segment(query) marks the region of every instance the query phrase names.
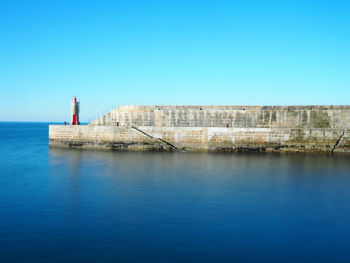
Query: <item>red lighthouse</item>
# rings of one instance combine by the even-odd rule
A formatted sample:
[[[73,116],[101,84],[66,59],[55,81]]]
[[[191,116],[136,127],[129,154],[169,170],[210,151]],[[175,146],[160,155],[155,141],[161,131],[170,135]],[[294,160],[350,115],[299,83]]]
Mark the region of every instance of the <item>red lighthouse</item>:
[[[73,100],[71,103],[71,120],[70,124],[73,125],[80,125],[79,118],[80,103],[77,100],[75,96]]]

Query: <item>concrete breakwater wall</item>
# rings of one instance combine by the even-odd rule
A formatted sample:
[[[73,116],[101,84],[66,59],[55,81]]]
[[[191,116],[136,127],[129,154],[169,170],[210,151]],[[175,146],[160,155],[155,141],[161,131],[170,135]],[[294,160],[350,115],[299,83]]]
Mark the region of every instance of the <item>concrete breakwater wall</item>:
[[[102,125],[141,126],[164,127],[221,127],[246,128],[327,128],[350,129],[350,106],[123,106],[110,112],[98,119],[88,125]]]
[[[130,127],[100,126],[88,126],[82,125],[78,126],[62,125],[49,125],[49,146],[52,147],[86,149],[120,150],[136,150],[140,151],[155,150],[167,150],[162,141],[150,137]]]
[[[350,129],[323,128],[237,128],[215,127],[172,127],[142,126],[136,127],[124,126],[120,127],[114,126],[97,126],[93,125],[81,126],[49,125],[49,145],[52,147],[62,147],[84,149],[127,150],[168,151],[184,150],[191,151],[251,151],[282,152],[350,152]]]

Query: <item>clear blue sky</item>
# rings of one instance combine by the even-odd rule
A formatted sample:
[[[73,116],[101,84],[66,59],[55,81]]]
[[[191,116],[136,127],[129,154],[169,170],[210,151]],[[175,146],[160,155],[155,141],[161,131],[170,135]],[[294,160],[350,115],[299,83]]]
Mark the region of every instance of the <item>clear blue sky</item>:
[[[100,1],[30,1],[2,0],[0,6],[0,121],[63,121],[69,119],[70,102],[73,95],[77,95],[81,102],[81,120],[87,121],[114,105],[149,104],[241,105],[338,104],[350,104],[350,1],[294,0],[262,1],[204,1],[177,0],[173,1]]]

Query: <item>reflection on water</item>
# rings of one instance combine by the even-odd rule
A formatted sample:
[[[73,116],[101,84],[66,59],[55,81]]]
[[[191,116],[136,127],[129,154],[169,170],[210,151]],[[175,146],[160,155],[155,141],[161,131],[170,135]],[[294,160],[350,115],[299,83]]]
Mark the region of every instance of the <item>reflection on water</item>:
[[[180,261],[184,258],[196,262],[220,260],[258,261],[263,258],[273,261],[305,261],[310,260],[327,261],[336,259],[344,262],[350,258],[346,249],[349,244],[350,227],[349,222],[350,210],[348,204],[350,195],[349,156],[311,155],[247,154],[151,153],[120,153],[55,150],[51,149],[50,154],[50,175],[53,187],[61,189],[67,200],[62,201],[68,224],[75,223],[74,231],[84,225],[89,229],[85,238],[94,244],[91,235],[109,247],[106,257],[133,261],[147,258],[151,261],[156,260]]]
[[[11,133],[0,142],[0,151],[5,157],[0,160],[0,262],[7,262],[173,262],[335,262],[350,262],[350,190],[350,155],[249,154],[163,153],[78,151],[72,150],[47,149],[47,126],[30,126],[33,133],[23,132],[23,141],[13,139]]]

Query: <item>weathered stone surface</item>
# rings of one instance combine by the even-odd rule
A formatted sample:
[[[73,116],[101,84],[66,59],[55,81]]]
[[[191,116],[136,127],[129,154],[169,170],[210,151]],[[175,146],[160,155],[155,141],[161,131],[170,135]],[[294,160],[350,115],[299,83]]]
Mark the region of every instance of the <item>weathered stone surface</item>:
[[[344,130],[343,135],[338,139],[337,143],[334,148],[334,152],[335,152],[342,153],[340,152],[346,153],[346,152],[350,153],[350,130]]]
[[[128,127],[97,126],[86,126],[56,125],[49,125],[49,143],[50,147],[74,148],[79,149],[92,149],[115,150],[121,151],[126,150],[149,151],[170,151],[174,149],[165,143],[153,138],[148,137],[132,128]]]
[[[225,127],[227,126],[235,128],[336,128],[343,129],[350,128],[350,106],[123,106],[115,110],[90,123],[90,125],[116,125],[116,123],[123,126],[146,126],[169,127]]]
[[[92,122],[87,126],[59,126],[51,125],[49,131],[49,143],[51,147],[87,148],[114,150],[146,150],[169,151],[177,150],[198,151],[227,151],[308,152],[350,152],[350,106],[123,106],[111,112]]]
[[[124,126],[123,127],[109,126],[76,126],[50,125],[49,130],[49,143],[51,147],[60,147],[98,149],[115,150],[144,150],[167,151],[177,150],[198,151],[234,151],[299,152],[350,152],[350,130],[327,128],[315,128],[311,129],[303,128],[234,128],[212,127],[161,127],[141,126],[136,128]]]

